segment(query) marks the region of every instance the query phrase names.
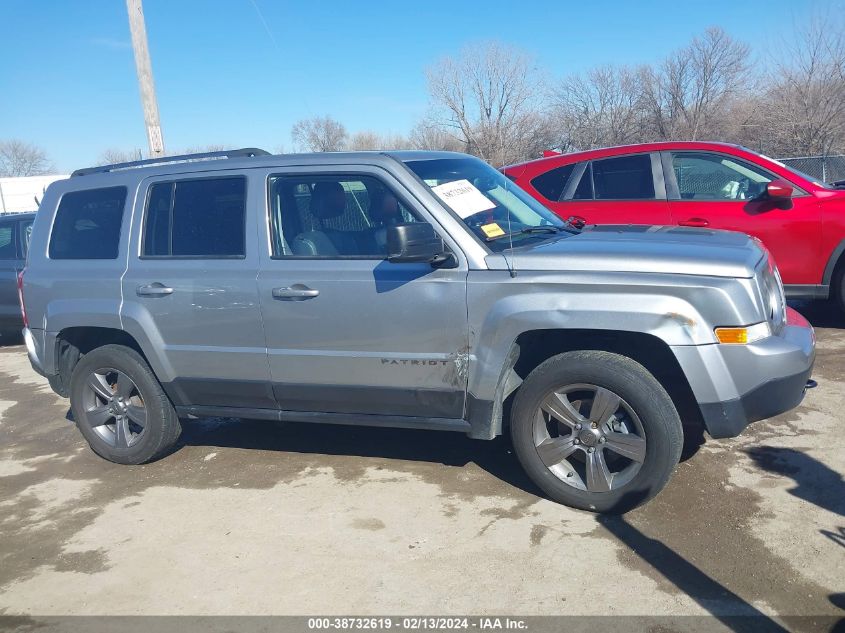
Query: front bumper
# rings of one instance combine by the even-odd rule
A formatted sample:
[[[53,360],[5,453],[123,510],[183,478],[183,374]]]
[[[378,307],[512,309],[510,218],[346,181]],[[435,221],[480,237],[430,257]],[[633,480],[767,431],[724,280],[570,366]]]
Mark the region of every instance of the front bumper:
[[[739,434],[752,422],[774,416],[794,408],[802,401],[812,372],[815,356],[815,335],[812,327],[803,316],[791,308],[787,308],[787,324],[780,334],[749,345],[716,345],[673,347],[698,403],[707,432],[714,438],[734,437]]]

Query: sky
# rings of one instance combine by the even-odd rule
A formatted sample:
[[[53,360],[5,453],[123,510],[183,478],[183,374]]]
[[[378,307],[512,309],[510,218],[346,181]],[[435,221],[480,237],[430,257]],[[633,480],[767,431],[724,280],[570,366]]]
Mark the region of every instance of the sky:
[[[648,0],[530,1],[427,0],[423,2],[368,0],[143,0],[147,32],[164,139],[168,150],[210,145],[255,146],[274,151],[291,150],[290,128],[299,119],[330,114],[350,130],[407,133],[429,108],[424,70],[444,56],[457,54],[465,45],[494,38],[525,50],[554,78],[606,63],[636,64],[657,62],[711,25],[717,25],[749,44],[763,65],[782,49],[780,42],[811,14],[845,12],[844,0],[714,0],[690,2]],[[18,138],[43,147],[60,173],[93,164],[106,149],[146,149],[146,138],[124,0],[0,0],[0,139]]]

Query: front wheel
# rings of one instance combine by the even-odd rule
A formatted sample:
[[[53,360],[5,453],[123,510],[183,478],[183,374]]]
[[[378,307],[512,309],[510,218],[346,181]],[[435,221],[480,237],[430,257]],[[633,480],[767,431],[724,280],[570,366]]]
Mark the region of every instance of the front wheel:
[[[569,506],[602,513],[622,513],[646,502],[663,488],[680,458],[683,441],[682,425],[672,400],[657,380],[640,364],[627,357],[603,351],[573,351],[552,357],[536,368],[523,383],[514,402],[511,421],[511,435],[517,457],[529,476],[551,499]]]

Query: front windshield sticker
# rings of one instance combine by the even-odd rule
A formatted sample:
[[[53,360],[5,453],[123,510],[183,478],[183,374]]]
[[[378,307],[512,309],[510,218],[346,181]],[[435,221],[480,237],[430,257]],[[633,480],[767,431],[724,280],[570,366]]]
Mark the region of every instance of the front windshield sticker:
[[[471,183],[466,178],[432,187],[432,191],[439,197],[463,219],[482,211],[493,209],[496,205],[485,196]]]
[[[487,238],[492,238],[501,236],[505,234],[504,230],[495,222],[480,226],[480,230],[484,233]]]

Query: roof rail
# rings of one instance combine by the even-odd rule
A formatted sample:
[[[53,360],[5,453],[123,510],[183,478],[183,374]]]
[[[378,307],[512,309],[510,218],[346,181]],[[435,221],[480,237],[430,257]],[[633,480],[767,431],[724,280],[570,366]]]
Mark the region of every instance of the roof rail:
[[[244,148],[240,149],[218,151],[162,157],[78,169],[72,172],[71,177],[81,176],[99,173],[107,173],[120,170],[153,165],[172,163],[197,161],[209,159],[263,156],[270,155],[266,150],[255,148]]]

